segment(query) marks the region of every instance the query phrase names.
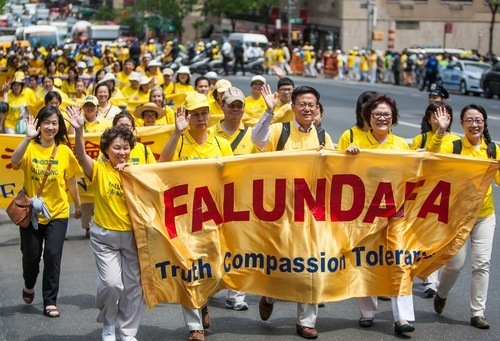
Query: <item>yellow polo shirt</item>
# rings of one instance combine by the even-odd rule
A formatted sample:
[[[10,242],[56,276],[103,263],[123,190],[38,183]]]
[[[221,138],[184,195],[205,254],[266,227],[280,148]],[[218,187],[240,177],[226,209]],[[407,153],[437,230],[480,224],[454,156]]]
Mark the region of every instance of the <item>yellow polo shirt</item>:
[[[233,151],[233,155],[242,155],[247,154],[258,153],[259,151],[256,147],[251,140],[251,128],[248,127],[243,137]],[[245,126],[241,121],[239,128],[230,136],[224,132],[220,121],[214,126],[210,128],[213,130],[215,136],[224,138],[229,141],[231,145],[235,139],[239,136],[239,134],[245,132]]]
[[[430,152],[439,152],[442,143],[449,141],[459,140],[460,137],[451,133],[449,133],[443,136],[436,134],[432,132],[426,132],[426,139],[424,148]],[[413,140],[410,149],[415,150],[420,149],[421,147],[423,136],[422,134],[418,134]]]
[[[183,134],[179,140],[172,161],[177,161],[194,160],[214,158],[233,155],[229,141],[223,138],[215,136],[212,130],[208,130],[209,136],[206,142],[202,145],[200,145],[193,139],[188,131]]]
[[[282,150],[288,150],[311,149],[318,148],[319,146],[318,134],[314,125],[311,128],[309,132],[303,132],[298,130],[296,121],[290,122],[290,135]],[[269,140],[265,151],[276,151],[278,143],[283,127],[283,123],[279,123],[275,124],[272,124],[269,129]],[[333,143],[329,134],[325,132],[325,144],[324,148],[329,149],[334,149]]]
[[[479,149],[477,149],[473,146],[471,144],[467,138],[464,137],[461,139],[462,143],[462,149],[460,155],[488,159],[487,150],[487,144],[483,138]],[[494,203],[493,199],[492,186],[490,185],[488,189],[478,216],[478,218],[484,218],[490,215],[494,214]],[[453,153],[453,141],[447,141],[442,143],[440,151],[442,153]],[[498,171],[495,177],[496,184],[500,186],[500,174]],[[500,149],[498,145],[496,145],[496,158],[498,161],[500,154]]]
[[[337,149],[341,150],[345,150],[352,144],[356,142],[359,138],[365,136],[367,132],[364,131],[356,125],[351,128],[343,132],[338,141]],[[352,134],[352,139],[351,137]]]

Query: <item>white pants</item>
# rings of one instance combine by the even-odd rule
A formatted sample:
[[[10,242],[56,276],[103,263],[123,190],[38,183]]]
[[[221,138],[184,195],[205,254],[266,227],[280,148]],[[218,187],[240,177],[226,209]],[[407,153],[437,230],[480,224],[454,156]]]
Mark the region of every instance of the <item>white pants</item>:
[[[311,304],[297,303],[297,315],[296,324],[304,327],[313,328],[315,327],[315,325],[318,313],[318,304]],[[266,301],[271,304],[275,303],[275,298],[266,297]]]
[[[141,319],[143,300],[143,294],[141,284],[140,270],[136,244],[133,232],[121,232],[109,230],[94,224],[90,230],[90,245],[95,257],[97,268],[97,283],[96,305],[100,311],[96,321],[106,325],[115,324],[118,335],[136,336]]]
[[[489,282],[490,263],[496,220],[495,215],[493,214],[484,218],[478,218],[472,229],[469,237],[462,247],[457,253],[443,268],[439,282],[438,295],[442,298],[446,298],[453,287],[461,272],[464,266],[468,249],[470,244],[471,250],[471,264],[472,270],[470,302],[471,310],[471,316],[484,316]]]
[[[413,299],[413,295],[404,295],[402,296],[391,297],[391,300],[393,316],[395,322],[402,320],[413,321],[415,320],[414,312]],[[357,298],[358,303],[362,318],[374,318],[377,311],[378,303],[377,297],[373,296]]]
[[[237,302],[244,302],[245,300],[246,294],[243,292],[241,292],[229,289],[227,292],[227,295],[226,300],[232,302],[236,303]]]
[[[201,308],[197,309],[192,309],[182,306],[182,311],[185,322],[188,327],[190,331],[197,330],[204,330],[202,322],[202,317]]]
[[[437,289],[439,282],[439,269],[429,275],[425,280],[425,290],[429,288],[431,288],[437,291]]]

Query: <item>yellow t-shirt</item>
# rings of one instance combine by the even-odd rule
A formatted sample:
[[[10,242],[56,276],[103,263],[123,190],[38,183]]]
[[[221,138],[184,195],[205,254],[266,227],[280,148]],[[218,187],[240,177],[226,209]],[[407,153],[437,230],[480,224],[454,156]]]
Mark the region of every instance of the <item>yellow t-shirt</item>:
[[[92,177],[92,185],[94,196],[94,221],[100,226],[107,229],[117,231],[131,231],[132,227],[128,211],[126,206],[124,193],[121,183],[120,173],[112,167],[110,163],[106,161],[94,161]]]
[[[224,138],[229,141],[231,145],[235,139],[239,136],[239,134],[244,132],[244,135],[236,147],[233,151],[233,155],[240,155],[256,153],[260,152],[256,147],[251,140],[251,129],[247,127],[245,132],[245,125],[240,121],[240,127],[230,136],[225,133],[223,129],[220,121],[216,125],[211,128],[213,131],[214,135],[220,137]]]
[[[277,123],[282,122],[280,123],[286,122],[290,122],[294,120],[295,116],[294,112],[291,108],[291,104],[287,102],[287,104],[282,105],[278,108],[279,107],[276,107],[273,113],[274,113],[274,118],[272,119],[272,123]]]
[[[450,133],[444,136],[440,136],[439,134],[435,134],[432,132],[426,132],[426,138],[424,147],[427,151],[432,152],[439,152],[442,143],[449,141],[452,141],[460,139],[460,137]],[[423,139],[423,134],[419,134],[413,139],[412,144],[410,148],[414,150],[420,149]]]
[[[74,98],[76,95],[76,87],[75,83],[70,83],[66,80],[62,82],[61,90],[70,98]]]
[[[295,121],[290,123],[290,135],[285,144],[283,150],[315,149],[319,147],[318,135],[315,126],[312,126],[311,130],[307,133],[299,131],[297,127],[297,123]],[[278,143],[283,127],[283,123],[279,123],[275,124],[272,124],[269,129],[269,140],[265,151],[276,151]],[[325,144],[324,148],[329,149],[334,149],[333,143],[329,134],[325,132]]]
[[[224,114],[222,109],[218,102],[214,99],[213,95],[209,94],[208,99],[210,116],[209,127],[211,127],[218,123],[220,120],[224,119]]]
[[[482,139],[481,146],[478,151],[474,146],[473,147],[467,138],[464,137],[461,139],[462,143],[462,147],[460,155],[475,157],[479,158],[488,159],[487,150],[487,145],[484,139]],[[494,203],[493,199],[492,186],[490,185],[488,189],[478,216],[478,218],[484,218],[490,215],[494,214]],[[453,141],[446,141],[441,144],[440,153],[453,153]],[[500,173],[496,172],[495,181],[497,185],[500,185]],[[496,158],[498,161],[500,154],[500,149],[498,145],[496,145]]]
[[[87,133],[102,132],[108,128],[112,127],[112,122],[106,118],[97,116],[97,120],[96,120],[92,122],[87,122],[89,121],[85,120],[84,125],[84,132]]]
[[[66,181],[76,176],[80,171],[80,167],[76,158],[71,150],[68,146],[60,144],[56,153],[49,175],[42,191],[41,195],[51,215],[51,220],[58,219],[69,218],[69,203],[67,191]],[[24,170],[24,187],[27,193],[30,198],[36,195],[44,176],[48,162],[53,152],[54,146],[46,148],[32,140],[23,156],[19,169]],[[49,220],[39,214],[39,223],[44,224],[48,224]]]
[[[207,140],[203,145],[199,145],[190,135],[189,131],[183,134],[179,140],[172,161],[178,161],[193,160],[206,159],[233,155],[229,141],[223,138],[217,137],[214,134],[212,130],[208,130],[209,136]]]
[[[261,95],[258,99],[254,99],[251,95],[245,98],[245,113],[242,118],[242,122],[246,125],[250,126],[254,126],[259,120],[262,115],[267,109],[267,105],[263,97]]]
[[[116,75],[116,77],[119,81],[119,89],[123,89],[125,87],[130,85],[129,78],[130,75],[127,75],[123,70]]]
[[[33,97],[24,88],[19,96],[14,96],[11,89],[8,92],[8,98],[9,110],[5,116],[4,127],[14,129],[16,129],[17,124],[21,117],[21,111],[22,107],[27,105],[28,102],[32,101]]]
[[[128,163],[132,165],[147,164],[156,163],[156,160],[154,155],[149,147],[137,141],[134,147],[131,151],[130,154],[129,161]]]
[[[356,145],[361,149],[384,149],[405,150],[409,150],[410,148],[407,142],[402,138],[393,134],[392,132],[389,133],[386,141],[384,145],[379,144],[375,138],[370,131],[365,134],[355,141],[355,145]]]
[[[131,97],[132,98],[137,95],[138,91],[138,89],[134,89],[129,85],[127,85],[121,89],[122,93],[127,99],[128,101]]]
[[[343,132],[338,141],[337,149],[341,150],[345,150],[352,144],[367,133],[357,126],[356,125],[349,129]]]

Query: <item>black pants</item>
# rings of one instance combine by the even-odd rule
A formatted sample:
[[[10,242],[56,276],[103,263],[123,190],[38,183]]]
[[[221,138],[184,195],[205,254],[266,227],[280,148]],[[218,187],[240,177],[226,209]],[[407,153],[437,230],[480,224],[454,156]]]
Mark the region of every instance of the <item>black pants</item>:
[[[433,73],[426,72],[422,83],[421,90],[422,90],[426,87],[427,87],[427,91],[430,91],[430,86],[436,82],[437,77],[437,73],[433,72]]]
[[[39,270],[39,265],[43,251],[43,260],[44,264],[42,288],[43,302],[43,306],[52,305],[56,305],[59,288],[60,272],[63,248],[68,221],[68,219],[55,219],[45,225],[41,224],[38,225],[38,230],[35,230],[31,224],[26,228],[20,228],[22,258],[23,274],[24,281],[26,289],[31,289],[35,286]]]
[[[231,58],[228,56],[224,56],[223,54],[223,65],[224,75],[229,75],[228,63],[230,62]]]
[[[234,66],[233,71],[236,76],[238,65],[241,65],[241,69],[243,76],[245,75],[245,71],[244,66],[243,56],[239,57],[235,57]]]

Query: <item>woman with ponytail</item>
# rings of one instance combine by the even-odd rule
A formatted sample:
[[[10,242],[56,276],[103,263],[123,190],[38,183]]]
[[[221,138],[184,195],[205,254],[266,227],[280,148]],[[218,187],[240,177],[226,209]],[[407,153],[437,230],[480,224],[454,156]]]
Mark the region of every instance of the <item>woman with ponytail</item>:
[[[489,282],[490,263],[495,227],[496,223],[491,185],[487,192],[477,219],[471,231],[468,239],[457,253],[443,268],[440,278],[438,291],[434,299],[434,308],[437,314],[443,313],[448,295],[458,278],[465,263],[467,252],[470,245],[472,269],[470,302],[471,308],[471,325],[480,329],[488,329],[490,325],[484,316]],[[462,139],[455,141],[449,141],[442,143],[440,151],[444,153],[451,153],[480,158],[498,160],[500,149],[491,139],[487,125],[487,113],[481,105],[471,104],[462,109],[460,119],[465,135]],[[500,184],[500,175],[497,171],[495,179],[496,185]]]

